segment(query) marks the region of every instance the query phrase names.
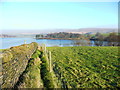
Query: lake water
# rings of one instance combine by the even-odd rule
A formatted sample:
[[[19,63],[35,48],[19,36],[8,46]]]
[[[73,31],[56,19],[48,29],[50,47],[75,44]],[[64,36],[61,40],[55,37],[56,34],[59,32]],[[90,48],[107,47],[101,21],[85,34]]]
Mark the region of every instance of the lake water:
[[[0,42],[1,40],[0,45],[1,45],[0,49],[4,49],[9,48],[13,46],[17,46],[25,43],[25,41],[27,45],[28,44],[32,42],[37,42],[39,44],[44,44],[42,43],[46,44],[47,47],[56,46],[64,47],[65,46],[76,46],[73,44],[73,40],[56,40],[44,39],[40,39],[26,38],[0,38]],[[91,46],[95,46],[94,43],[94,41],[90,41],[91,43],[90,47]]]

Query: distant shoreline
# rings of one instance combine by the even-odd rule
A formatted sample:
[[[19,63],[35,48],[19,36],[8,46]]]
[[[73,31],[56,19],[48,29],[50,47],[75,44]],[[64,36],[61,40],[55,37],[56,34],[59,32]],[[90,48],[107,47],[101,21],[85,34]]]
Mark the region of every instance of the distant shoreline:
[[[35,38],[38,39],[45,39],[58,40],[79,40],[81,38]]]

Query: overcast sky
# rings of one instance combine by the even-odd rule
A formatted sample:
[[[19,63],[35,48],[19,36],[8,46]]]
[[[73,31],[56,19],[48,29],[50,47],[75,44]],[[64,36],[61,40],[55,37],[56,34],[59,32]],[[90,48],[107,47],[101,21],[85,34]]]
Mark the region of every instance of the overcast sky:
[[[0,2],[0,21],[1,19],[0,26],[0,30],[3,30],[3,34],[5,32],[34,32],[34,30],[39,30],[40,32],[44,32],[44,30],[48,30],[59,29],[72,29],[97,27],[106,28],[117,28],[118,22],[118,3],[116,2],[13,2],[15,0],[10,0],[11,2]]]

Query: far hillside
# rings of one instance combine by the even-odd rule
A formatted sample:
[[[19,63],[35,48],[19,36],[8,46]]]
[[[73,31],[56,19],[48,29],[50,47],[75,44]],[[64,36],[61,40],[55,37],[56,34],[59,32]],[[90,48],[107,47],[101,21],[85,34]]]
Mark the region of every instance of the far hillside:
[[[71,32],[75,31],[73,32],[78,32],[89,33],[90,32],[91,33],[95,33],[100,32],[101,33],[105,33],[118,32],[118,29],[116,28],[82,28],[74,30],[72,29],[67,31]]]

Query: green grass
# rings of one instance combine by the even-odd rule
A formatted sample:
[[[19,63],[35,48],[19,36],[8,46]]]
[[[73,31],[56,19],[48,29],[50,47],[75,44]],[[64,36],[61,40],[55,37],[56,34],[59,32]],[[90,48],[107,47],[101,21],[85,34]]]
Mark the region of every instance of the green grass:
[[[4,53],[2,61],[4,62],[8,62],[12,60],[16,59],[16,57],[19,57],[20,60],[21,58],[24,59],[21,57],[26,57],[26,55],[31,55],[34,51],[34,49],[35,51],[38,45],[38,44],[34,42],[30,44],[25,44],[18,46],[12,47],[8,49],[1,49],[0,51]]]
[[[53,68],[54,70],[56,75],[59,79],[63,85],[62,87],[73,88],[115,88],[120,87],[120,67],[119,62],[120,64],[120,59],[118,56],[118,47],[89,47],[84,46],[80,47],[50,47],[46,48],[50,51],[51,51],[52,55]]]
[[[2,52],[7,49],[0,49],[0,52]]]
[[[41,78],[43,79],[44,87],[49,88],[55,88],[55,85],[53,80],[54,80],[52,76],[53,75],[52,72],[49,71],[49,67],[50,69],[47,57],[44,55],[43,54],[45,53],[41,52],[42,53],[41,58],[42,63],[41,64]]]
[[[3,49],[0,49],[0,51],[1,53]]]
[[[40,74],[40,64],[42,63],[39,58],[40,54],[41,54],[39,50],[35,50],[37,51],[32,55],[31,59],[30,59],[26,69],[23,73],[23,74],[20,78],[20,83],[18,83],[18,87],[23,88],[43,88],[43,84]]]

